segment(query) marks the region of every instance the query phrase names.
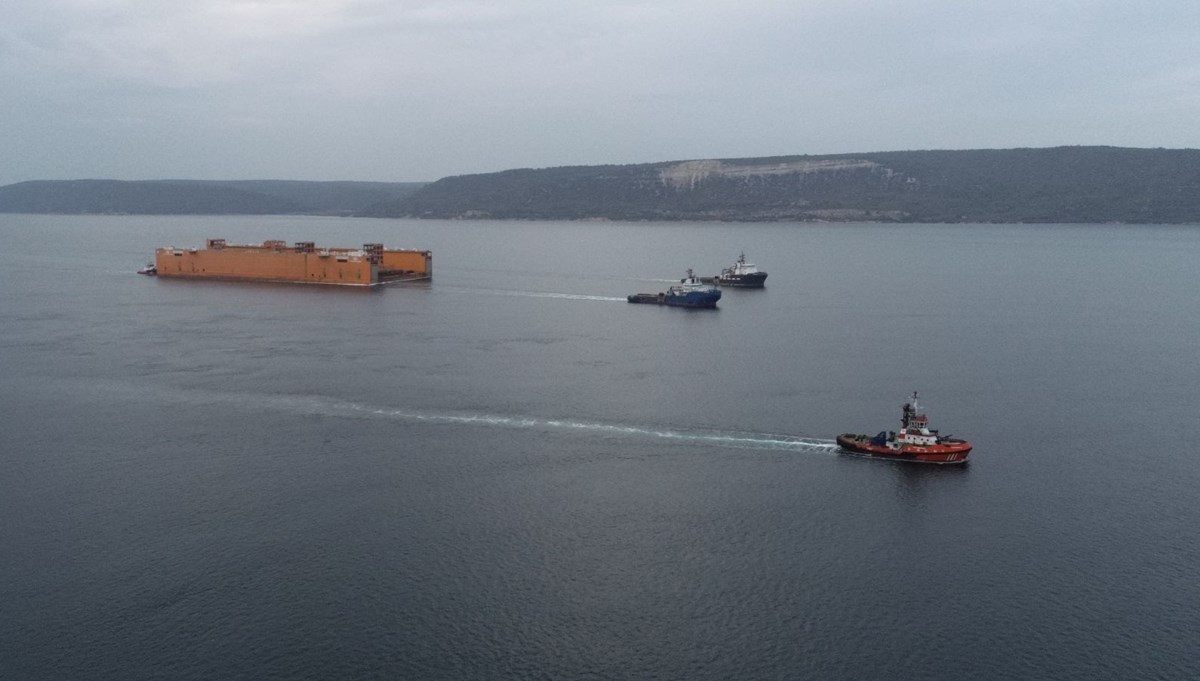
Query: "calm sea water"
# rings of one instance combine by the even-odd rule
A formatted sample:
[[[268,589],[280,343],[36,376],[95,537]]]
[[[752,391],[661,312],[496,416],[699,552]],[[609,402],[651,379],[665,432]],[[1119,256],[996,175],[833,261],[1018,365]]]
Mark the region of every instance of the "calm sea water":
[[[613,679],[1200,679],[1200,353],[1200,230],[1194,227],[773,225],[444,222],[294,218],[0,216],[0,677],[7,679]],[[350,246],[372,241],[434,250],[433,282],[370,292],[277,285],[167,281],[133,275],[159,245],[200,246],[210,236],[251,243],[273,238]],[[903,465],[839,456],[831,442],[839,432],[895,429],[904,397],[918,389],[934,426],[975,443],[972,463],[959,469]],[[627,305],[625,294],[662,290],[688,267],[712,275],[742,252],[771,274],[765,291],[726,290],[717,312]]]

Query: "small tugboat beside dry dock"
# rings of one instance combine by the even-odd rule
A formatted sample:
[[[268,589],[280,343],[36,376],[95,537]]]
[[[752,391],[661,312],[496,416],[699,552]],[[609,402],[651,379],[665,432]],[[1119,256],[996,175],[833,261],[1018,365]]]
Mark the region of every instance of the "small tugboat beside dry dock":
[[[919,411],[916,391],[903,406],[901,431],[881,432],[875,436],[847,433],[837,436],[837,443],[842,449],[855,454],[907,462],[941,464],[958,464],[967,462],[972,445],[964,440],[939,435],[938,431],[929,429],[927,416]]]

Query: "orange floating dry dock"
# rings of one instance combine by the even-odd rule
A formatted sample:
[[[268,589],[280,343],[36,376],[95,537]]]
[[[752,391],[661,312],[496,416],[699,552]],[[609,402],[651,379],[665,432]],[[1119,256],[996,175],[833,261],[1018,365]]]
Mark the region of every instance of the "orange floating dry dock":
[[[429,250],[385,249],[382,244],[364,244],[362,248],[318,248],[314,242],[298,242],[289,247],[284,241],[272,240],[259,245],[241,245],[227,244],[224,239],[209,239],[204,249],[167,247],[157,249],[155,255],[156,274],[162,277],[234,280],[357,286],[368,287],[391,283],[429,279],[432,275],[432,254]]]

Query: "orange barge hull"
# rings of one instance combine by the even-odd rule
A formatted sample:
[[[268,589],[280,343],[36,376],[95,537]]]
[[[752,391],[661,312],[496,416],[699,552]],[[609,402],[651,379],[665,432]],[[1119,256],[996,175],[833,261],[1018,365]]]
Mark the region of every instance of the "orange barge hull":
[[[874,444],[871,436],[847,433],[837,436],[837,444],[844,450],[857,454],[878,458],[917,463],[946,464],[959,464],[967,462],[972,445],[964,441],[951,441],[930,445],[914,445],[906,444],[897,449]]]
[[[158,277],[174,278],[232,280],[372,287],[392,283],[430,279],[432,275],[432,254],[429,250],[385,249],[382,244],[365,244],[361,249],[347,248],[319,248],[312,242],[299,242],[289,247],[282,241],[267,241],[260,245],[227,245],[224,239],[209,239],[204,249],[167,247],[156,249],[155,261]]]

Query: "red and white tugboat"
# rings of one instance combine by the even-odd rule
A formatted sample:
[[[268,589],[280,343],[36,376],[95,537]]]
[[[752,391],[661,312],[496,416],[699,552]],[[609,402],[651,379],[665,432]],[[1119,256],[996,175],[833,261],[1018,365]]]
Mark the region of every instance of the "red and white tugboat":
[[[878,458],[921,463],[946,464],[959,464],[967,461],[972,445],[964,440],[940,436],[937,430],[929,429],[927,416],[919,411],[916,391],[910,401],[903,405],[902,428],[899,432],[881,432],[874,436],[847,433],[837,436],[837,444],[846,451]]]

